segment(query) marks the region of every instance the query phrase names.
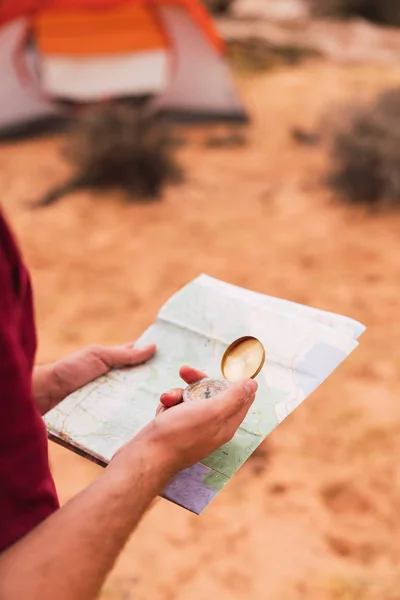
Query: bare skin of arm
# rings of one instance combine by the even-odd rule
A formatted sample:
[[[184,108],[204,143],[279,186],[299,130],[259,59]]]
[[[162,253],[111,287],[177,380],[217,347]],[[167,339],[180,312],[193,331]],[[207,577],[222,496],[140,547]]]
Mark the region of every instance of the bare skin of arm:
[[[161,397],[161,405],[156,418],[131,441],[119,450],[109,465],[93,484],[77,496],[21,540],[0,555],[0,599],[5,600],[19,600],[24,597],[33,600],[94,600],[130,535],[151,503],[177,472],[194,464],[231,439],[254,401],[257,384],[253,381],[232,386],[217,398],[191,404],[181,404],[181,389],[173,390]],[[189,384],[205,375],[186,367],[181,370],[181,377]]]

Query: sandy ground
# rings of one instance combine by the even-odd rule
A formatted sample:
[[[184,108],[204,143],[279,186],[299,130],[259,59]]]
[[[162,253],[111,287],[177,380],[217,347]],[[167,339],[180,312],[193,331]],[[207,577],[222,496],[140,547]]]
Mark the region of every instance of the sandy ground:
[[[184,186],[168,189],[162,202],[146,205],[126,204],[117,193],[101,197],[80,193],[47,210],[32,212],[24,204],[64,176],[66,170],[58,153],[60,138],[0,147],[0,185],[2,202],[17,232],[34,279],[40,340],[39,361],[52,360],[83,345],[94,342],[115,343],[135,338],[154,318],[159,306],[176,290],[201,272],[263,292],[356,317],[369,327],[358,350],[310,399],[279,427],[199,519],[161,499],[155,503],[128,544],[104,590],[103,598],[110,600],[243,600],[398,600],[400,596],[400,409],[399,398],[400,331],[399,310],[400,261],[399,214],[372,216],[361,210],[336,205],[321,183],[326,157],[325,149],[296,146],[288,133],[293,124],[311,125],[330,106],[345,99],[367,97],[387,85],[400,82],[400,70],[393,67],[341,67],[319,61],[256,76],[241,76],[240,89],[253,117],[246,147],[204,149],[205,130],[190,132],[187,145],[179,152],[188,172]],[[96,476],[99,468],[62,449],[51,446],[51,459],[61,499],[66,501]]]

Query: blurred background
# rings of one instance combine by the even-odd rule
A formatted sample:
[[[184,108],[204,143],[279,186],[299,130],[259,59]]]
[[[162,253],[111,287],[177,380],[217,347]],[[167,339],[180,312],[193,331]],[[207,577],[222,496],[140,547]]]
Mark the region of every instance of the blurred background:
[[[0,201],[19,239],[33,278],[39,333],[39,362],[52,361],[88,343],[121,343],[137,337],[153,321],[160,306],[174,292],[202,272],[250,289],[354,317],[369,327],[357,350],[333,376],[270,436],[199,519],[162,499],[156,502],[125,549],[102,593],[103,600],[245,600],[398,600],[400,596],[400,408],[399,399],[400,331],[399,308],[400,264],[400,6],[393,0],[204,0],[210,15],[197,0],[122,1],[54,0],[3,0],[0,15]],[[51,463],[63,503],[94,479],[100,468],[51,443]]]

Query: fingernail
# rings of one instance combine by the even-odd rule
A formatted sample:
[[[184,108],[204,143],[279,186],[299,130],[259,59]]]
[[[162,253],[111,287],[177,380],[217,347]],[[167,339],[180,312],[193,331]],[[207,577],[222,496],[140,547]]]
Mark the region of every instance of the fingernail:
[[[258,385],[256,381],[252,380],[248,380],[245,384],[245,388],[246,392],[248,398],[252,397],[256,392],[258,388]]]

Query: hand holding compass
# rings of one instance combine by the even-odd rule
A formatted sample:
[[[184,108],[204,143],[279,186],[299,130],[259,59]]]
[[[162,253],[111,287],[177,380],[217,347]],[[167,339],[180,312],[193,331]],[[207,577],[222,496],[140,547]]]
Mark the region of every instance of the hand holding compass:
[[[204,378],[188,386],[183,393],[183,402],[189,402],[210,398],[224,391],[231,384],[247,379],[254,379],[260,372],[265,362],[266,355],[264,347],[259,340],[251,336],[247,336],[234,341],[227,349],[224,354],[221,361],[221,372],[224,379],[218,379]]]

